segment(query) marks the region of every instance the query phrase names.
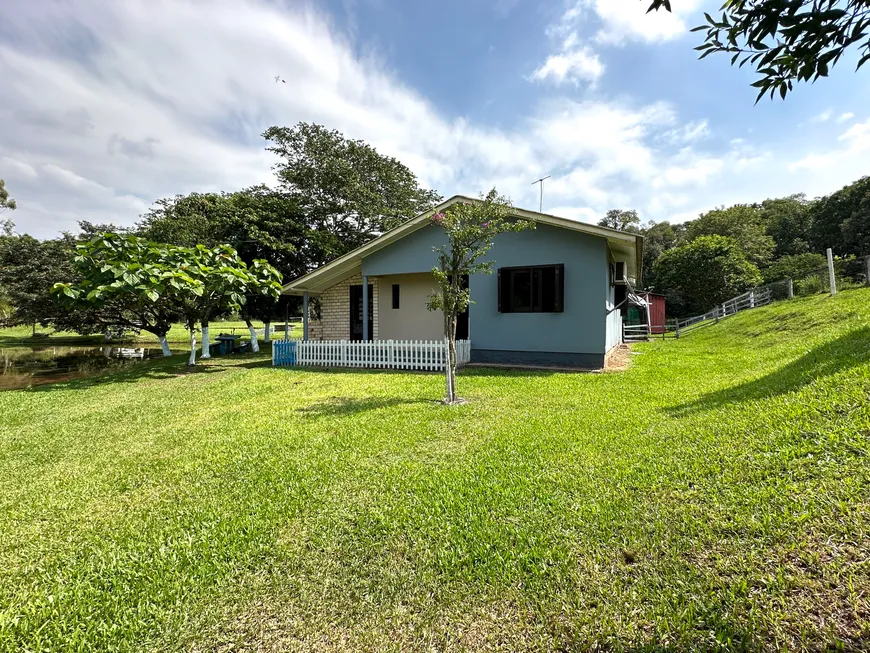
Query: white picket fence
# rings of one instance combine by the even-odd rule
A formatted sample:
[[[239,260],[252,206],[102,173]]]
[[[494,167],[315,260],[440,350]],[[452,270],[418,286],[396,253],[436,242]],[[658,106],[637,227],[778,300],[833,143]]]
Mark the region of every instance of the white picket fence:
[[[385,340],[364,342],[348,341],[293,341],[294,351],[291,362],[281,362],[283,358],[273,356],[273,363],[303,366],[375,368],[419,370],[445,370],[448,357],[448,341],[400,340]],[[456,342],[457,365],[461,366],[470,362],[471,345],[469,340],[460,340]],[[276,341],[273,345],[273,351],[276,345],[280,348],[285,341]]]

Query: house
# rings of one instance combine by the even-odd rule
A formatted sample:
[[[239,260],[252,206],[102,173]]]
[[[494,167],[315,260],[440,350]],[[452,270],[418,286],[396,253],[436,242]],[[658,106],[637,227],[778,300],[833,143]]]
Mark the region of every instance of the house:
[[[615,305],[616,288],[628,280],[640,282],[643,241],[641,236],[532,211],[513,209],[515,217],[536,222],[536,229],[498,235],[488,256],[494,263],[492,275],[474,275],[467,281],[473,303],[459,321],[457,340],[470,340],[471,363],[601,368],[609,351],[622,341],[621,310]],[[304,340],[346,341],[444,340],[443,314],[426,310],[427,297],[438,289],[430,270],[437,264],[433,248],[447,243],[444,231],[431,222],[431,216],[457,202],[474,202],[471,198],[457,196],[395,228],[355,250],[285,285],[283,293],[304,296],[303,326]],[[308,299],[320,298],[320,321],[308,320]]]

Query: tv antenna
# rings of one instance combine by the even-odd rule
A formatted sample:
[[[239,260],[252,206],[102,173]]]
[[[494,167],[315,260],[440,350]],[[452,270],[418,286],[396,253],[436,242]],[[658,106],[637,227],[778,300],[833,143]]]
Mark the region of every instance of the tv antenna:
[[[540,184],[539,212],[543,213],[542,212],[543,194],[543,182],[547,179],[551,178],[552,175],[548,175],[535,181],[530,185]]]

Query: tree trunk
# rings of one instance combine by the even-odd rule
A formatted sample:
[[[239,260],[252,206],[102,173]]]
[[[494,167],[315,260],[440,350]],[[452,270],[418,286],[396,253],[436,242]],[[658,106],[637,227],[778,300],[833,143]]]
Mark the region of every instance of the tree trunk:
[[[159,335],[159,340],[161,347],[162,353],[164,357],[168,357],[172,355],[172,353],[168,345],[167,341],[166,334]]]
[[[253,326],[250,320],[246,319],[245,321],[249,331],[250,336],[251,350],[252,352],[257,353],[259,352],[259,344],[258,339],[255,328]]]
[[[196,343],[195,328],[195,324],[188,325],[190,333],[190,355],[188,363],[189,366],[194,366],[196,363]]]
[[[451,404],[457,402],[456,387],[456,339],[457,317],[455,313],[451,313],[448,320],[448,360],[447,364],[448,390],[447,402]]]
[[[202,350],[201,359],[210,359],[210,347],[209,326],[207,322],[203,322],[201,326],[202,326]]]
[[[264,338],[264,342],[268,342],[267,343],[271,341],[270,333],[271,327],[271,321],[267,321],[263,324],[265,325]]]

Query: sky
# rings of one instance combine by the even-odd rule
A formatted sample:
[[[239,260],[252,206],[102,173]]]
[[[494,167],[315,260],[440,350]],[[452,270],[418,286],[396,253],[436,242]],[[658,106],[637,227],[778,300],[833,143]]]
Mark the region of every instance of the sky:
[[[192,192],[230,191],[261,183],[274,184],[273,157],[260,134],[269,126],[316,122],[368,143],[405,163],[425,185],[444,195],[476,195],[495,187],[520,207],[537,209],[539,198],[534,180],[545,175],[543,211],[578,220],[597,221],[609,208],[636,209],[644,220],[682,222],[717,206],[805,192],[810,198],[829,193],[870,172],[870,67],[854,73],[854,62],[844,60],[827,79],[799,87],[785,100],[755,102],[753,70],[730,68],[727,56],[695,57],[701,35],[688,31],[721,1],[673,0],[674,13],[646,14],[648,0],[442,0],[438,3],[403,0],[338,0],[321,2],[164,0],[5,0],[0,30],[0,176],[20,208],[1,217],[14,219],[17,231],[47,238],[75,228],[79,220],[132,226],[156,199]]]

